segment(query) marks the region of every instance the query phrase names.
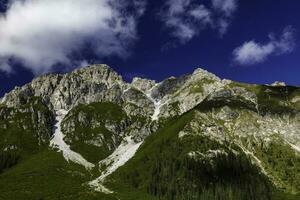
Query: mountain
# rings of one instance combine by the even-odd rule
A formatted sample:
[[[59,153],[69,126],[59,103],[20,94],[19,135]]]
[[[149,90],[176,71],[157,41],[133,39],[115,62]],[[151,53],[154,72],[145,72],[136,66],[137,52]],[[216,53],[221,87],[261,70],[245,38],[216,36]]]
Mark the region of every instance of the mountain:
[[[87,200],[99,199],[114,200],[152,199],[183,200],[209,200],[220,199],[237,200],[300,199],[300,88],[286,85],[279,82],[272,85],[253,85],[224,80],[202,69],[197,69],[191,74],[178,77],[171,77],[159,83],[148,79],[134,78],[130,84],[107,65],[93,65],[65,74],[49,74],[38,77],[22,87],[17,87],[0,99],[0,200],[68,200],[72,199]]]

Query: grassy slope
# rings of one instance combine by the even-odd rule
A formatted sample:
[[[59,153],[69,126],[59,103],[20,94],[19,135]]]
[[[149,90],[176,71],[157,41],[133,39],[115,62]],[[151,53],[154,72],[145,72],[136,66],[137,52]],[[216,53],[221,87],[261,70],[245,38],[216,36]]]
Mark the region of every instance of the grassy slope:
[[[39,144],[45,144],[49,138],[47,127],[51,121],[52,117],[48,108],[40,103],[38,98],[33,98],[30,102],[18,108],[24,111],[18,113],[18,110],[13,108],[8,108],[4,106],[0,106],[0,112],[3,114],[0,117],[0,170],[11,167],[15,164],[20,160],[25,159],[36,153],[40,151],[40,147]],[[33,110],[41,113],[41,117],[45,120],[43,124],[34,124],[32,119],[37,116],[31,111]],[[36,132],[36,128],[41,128],[41,135]],[[9,116],[9,118],[5,118],[5,116]]]
[[[295,97],[300,97],[300,90],[298,87],[290,86],[279,86],[257,85],[253,85],[235,82],[230,83],[230,87],[241,87],[246,89],[247,90],[256,94],[258,98],[259,109],[261,113],[261,114],[265,114],[267,112],[279,113],[280,114],[293,112],[293,110],[300,110],[300,104],[298,103],[292,103],[291,100]]]
[[[25,119],[18,125],[12,125],[7,129],[1,131],[2,142],[5,141],[11,144],[23,144],[18,149],[16,161],[14,157],[9,157],[16,152],[11,152],[1,155],[0,161],[5,159],[5,155],[9,159],[10,163],[0,174],[0,199],[7,200],[57,200],[68,200],[72,199],[77,200],[92,200],[94,199],[113,200],[117,199],[116,195],[105,195],[100,193],[96,193],[86,186],[87,182],[99,176],[99,173],[94,170],[90,172],[86,171],[83,167],[73,163],[67,163],[61,154],[49,149],[43,145],[38,147],[38,140],[33,133],[34,131],[32,127],[31,119],[29,114],[26,113],[21,115],[17,114],[18,119]],[[83,112],[88,113],[91,118],[99,119],[100,121],[107,120],[111,120],[117,123],[126,117],[120,107],[109,103],[95,103],[85,106],[82,105],[73,110],[75,118],[79,112]],[[122,187],[123,192],[121,196],[123,198],[132,192],[134,195],[134,199],[142,199],[148,195],[137,191],[133,192],[126,187]],[[95,157],[99,159],[106,156],[96,149],[89,147],[87,151],[81,150],[91,158]],[[82,127],[76,134],[81,131],[90,133],[93,132],[99,134],[99,129],[94,130],[90,127]],[[29,126],[25,131],[21,127],[23,122]],[[142,120],[135,117],[134,120]],[[4,138],[9,136],[9,140]]]
[[[193,117],[193,112],[189,112],[181,117],[167,122],[165,126],[156,133],[147,138],[145,142],[137,153],[135,157],[113,174],[108,183],[109,188],[117,192],[112,195],[104,195],[100,193],[92,193],[85,187],[81,185],[94,178],[90,173],[86,171],[80,166],[70,163],[68,164],[59,153],[43,148],[33,152],[33,155],[26,159],[22,159],[19,164],[0,174],[0,199],[11,200],[47,199],[51,200],[60,199],[64,200],[75,199],[86,199],[91,200],[95,199],[112,200],[117,199],[128,200],[139,199],[143,200],[162,199],[175,199],[175,195],[180,199],[266,199],[269,195],[267,183],[263,176],[259,175],[257,169],[250,164],[245,156],[237,157],[231,156],[231,161],[220,156],[220,163],[216,162],[216,168],[206,164],[194,162],[186,157],[187,153],[192,150],[200,150],[202,153],[209,149],[219,148],[227,150],[226,146],[222,146],[204,137],[188,137],[178,141],[178,133]],[[299,199],[299,197],[277,191],[273,195],[271,199],[282,200],[282,199],[293,200]],[[84,107],[87,113],[93,112],[98,105],[90,107]],[[119,113],[111,112],[112,116],[118,116]],[[33,138],[29,138],[28,141],[37,141]],[[99,111],[103,112],[103,107],[100,106]],[[90,150],[94,153],[97,150]],[[110,108],[105,111],[104,112],[111,110]],[[33,145],[34,149],[37,147]]]
[[[152,194],[169,199],[173,199],[172,193],[176,193],[176,190],[181,187],[173,178],[178,178],[182,183],[185,177],[181,173],[185,170],[182,158],[182,153],[191,147],[196,139],[201,141],[201,138],[193,138],[185,144],[181,142],[176,141],[177,134],[190,119],[192,114],[189,113],[172,123],[170,123],[164,128],[157,133],[150,136],[138,152],[135,157],[119,170],[112,176],[110,186],[118,192],[119,188],[115,186],[124,185]],[[240,179],[248,180],[249,182],[240,183],[228,181],[225,186],[216,182],[216,187],[211,191],[211,188],[205,189],[207,195],[199,196],[196,198],[211,199],[218,199],[215,192],[216,188],[220,189],[222,195],[221,199],[280,199],[295,200],[300,198],[297,194],[298,189],[292,188],[293,189],[281,188],[279,191],[270,185],[264,184],[265,178],[258,175],[256,169],[249,166],[243,171],[244,175],[239,172]],[[234,86],[244,87],[258,95],[259,110],[262,115],[268,112],[279,114],[292,113],[296,112],[300,109],[297,104],[286,104],[287,100],[291,100],[295,95],[299,96],[299,89],[292,87],[281,87],[259,86],[248,87],[238,83]],[[273,170],[273,175],[281,177],[286,177],[285,182],[298,187],[299,184],[298,177],[299,168],[296,166],[299,161],[299,159],[292,150],[277,143],[273,143],[265,152],[258,151],[258,155],[270,170]],[[256,111],[254,107],[240,101],[230,103],[226,102],[213,102],[213,104],[206,102],[202,105],[198,106],[199,109],[204,111],[216,106],[223,106],[224,103],[237,109],[249,109]],[[174,167],[182,171],[178,174],[171,172]],[[242,161],[238,160],[237,164],[247,163],[247,161]],[[154,176],[156,187],[152,187],[153,181]],[[183,190],[186,196],[189,190]],[[197,148],[201,147],[206,146],[202,144]],[[209,144],[209,140],[204,143]],[[171,183],[175,187],[169,186]],[[215,196],[210,196],[212,192]],[[227,165],[229,168],[234,166]],[[271,101],[268,99],[275,99]],[[231,183],[233,185],[228,187]],[[289,193],[282,192],[289,191]]]
[[[67,163],[64,159],[61,154],[52,150],[44,149],[38,153],[25,160],[24,160],[17,165],[6,171],[0,175],[0,199],[7,200],[59,200],[65,200],[76,199],[81,200],[106,199],[113,200],[114,198],[105,195],[92,193],[85,187],[82,184],[91,179],[90,173],[80,166],[72,163]]]
[[[126,113],[118,106],[114,104],[110,103],[92,103],[88,105],[80,105],[73,109],[66,117],[63,123],[68,123],[69,120],[75,122],[75,128],[73,132],[69,132],[63,131],[66,133],[66,137],[73,142],[69,142],[71,149],[79,153],[85,157],[89,161],[95,163],[103,159],[112,153],[113,148],[115,144],[115,137],[112,132],[105,127],[105,123],[109,122],[115,125],[119,125],[122,120],[128,120]],[[103,145],[99,147],[91,144],[88,144],[87,141],[92,141],[99,137],[103,138]],[[78,118],[79,114],[85,116],[85,122],[79,122]],[[96,121],[98,124],[97,126],[93,126],[92,121]]]
[[[149,183],[153,182],[153,177],[162,176],[165,181],[161,182],[161,186],[168,186],[172,181],[168,175],[168,171],[172,171],[168,167],[170,161],[180,164],[180,158],[188,149],[186,145],[198,146],[198,142],[206,144],[203,150],[213,147],[219,148],[218,144],[211,143],[204,139],[202,142],[200,138],[193,142],[193,138],[187,138],[186,144],[180,143],[182,147],[178,146],[178,141],[174,140],[178,133],[192,117],[192,114],[188,114],[178,120],[167,123],[167,126],[149,137],[133,159],[115,173],[110,181],[109,185],[116,193],[112,195],[104,195],[100,193],[92,193],[86,188],[82,184],[94,178],[80,166],[71,163],[67,163],[59,153],[46,149],[26,160],[0,175],[0,199],[19,200],[41,200],[54,200],[58,199],[63,200],[75,199],[84,200],[102,199],[111,200],[119,199],[126,200],[132,200],[136,199],[143,200],[153,200],[159,198],[149,195]],[[220,194],[222,199],[244,199],[231,196],[238,192],[233,186],[228,187],[226,186],[235,183],[230,181],[217,186],[217,190]],[[189,183],[183,172],[187,170],[184,165],[180,165],[180,174],[175,174],[175,177],[184,183]],[[164,172],[159,173],[155,176],[152,174],[155,167],[158,162],[166,162],[164,166]],[[212,196],[213,190],[208,187],[204,192],[205,196],[189,199],[216,199]],[[277,200],[288,199],[295,200],[298,198],[281,193],[276,193],[277,198],[271,198]],[[200,173],[201,177],[202,180],[204,175]],[[191,183],[186,186],[191,187]],[[165,199],[173,199],[169,197]]]
[[[63,130],[66,135],[67,141],[70,145],[71,149],[79,153],[85,157],[89,162],[97,163],[111,154],[121,141],[123,136],[121,134],[129,131],[128,126],[136,121],[140,124],[146,124],[146,118],[138,116],[129,116],[123,111],[121,107],[115,104],[111,103],[92,103],[88,105],[80,105],[75,108],[68,114],[63,122],[63,126],[68,123],[75,124],[74,130],[68,132],[65,130]],[[106,125],[114,127],[119,131],[115,133],[108,129]],[[97,141],[101,140],[101,143],[95,145],[90,143],[91,141],[95,142],[97,139]],[[79,120],[79,116],[83,116],[84,120]]]
[[[273,140],[267,147],[262,146],[256,146],[256,153],[257,155],[263,163],[266,170],[273,176],[279,178],[279,182],[283,186],[282,190],[295,194],[299,194],[300,188],[300,158],[297,154],[290,146],[286,145],[282,139],[278,138]]]
[[[75,164],[66,162],[61,154],[47,148],[48,142],[39,145],[39,137],[35,131],[36,126],[32,120],[33,115],[30,111],[26,112],[19,112],[15,109],[1,106],[2,118],[5,114],[11,117],[9,119],[3,118],[0,121],[0,154],[0,200],[36,200],[47,199],[51,200],[60,199],[100,199],[107,199],[107,197],[100,194],[96,195],[88,192],[82,184],[91,179],[91,174],[81,167]],[[39,102],[39,98],[33,98],[32,101],[18,109],[26,110],[31,108],[48,116],[49,110]],[[13,149],[6,150],[7,147],[13,147]]]
[[[289,192],[287,193],[298,194],[300,193],[300,158],[298,154],[288,145],[280,138],[273,138],[273,141],[267,145],[263,145],[255,146],[256,155],[263,163],[266,170],[273,176],[279,178],[279,182],[285,187],[279,189]],[[230,86],[234,87],[236,86],[245,88],[247,90],[255,93],[258,97],[258,106],[261,116],[267,113],[271,113],[279,115],[283,115],[287,114],[293,117],[295,113],[300,113],[300,106],[299,102],[294,104],[291,100],[296,97],[300,97],[300,89],[296,87],[290,86],[279,86],[255,85],[251,85],[239,83],[234,83]],[[289,195],[291,199],[295,195]],[[297,194],[295,198],[300,198]],[[285,195],[284,193],[279,195]]]
[[[210,149],[216,149],[221,148],[227,150],[226,145],[221,145],[204,137],[187,137],[182,140],[178,140],[178,133],[193,117],[193,111],[179,118],[168,123],[168,125],[146,139],[145,143],[137,153],[134,158],[112,175],[108,184],[113,189],[121,194],[124,192],[118,188],[121,185],[125,185],[141,192],[151,194],[157,198],[164,199],[262,199],[270,198],[270,192],[268,192],[268,182],[264,177],[260,175],[258,169],[250,163],[248,157],[242,155],[237,157],[228,150],[229,158],[220,156],[215,160],[213,165],[209,165],[209,161],[195,161],[187,157],[187,153],[193,150],[204,152]]]

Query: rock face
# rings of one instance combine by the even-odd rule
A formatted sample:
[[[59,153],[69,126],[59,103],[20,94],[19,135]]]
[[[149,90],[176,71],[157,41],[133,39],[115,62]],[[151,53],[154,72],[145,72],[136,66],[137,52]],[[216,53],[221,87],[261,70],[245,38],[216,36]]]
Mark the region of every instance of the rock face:
[[[17,88],[4,97],[4,103],[11,107],[26,103],[31,96],[38,96],[53,109],[65,109],[67,110],[81,103],[89,103],[97,101],[111,101],[116,103],[121,101],[121,93],[124,83],[119,75],[106,65],[96,65],[84,69],[80,69],[66,75],[56,74],[45,75],[35,79],[30,83],[20,88]]]
[[[52,121],[44,118],[40,111],[28,108],[27,112],[32,112],[34,124],[38,125],[45,124],[53,125],[56,111],[62,109],[67,110],[71,110],[79,105],[87,105],[94,102],[109,102],[120,106],[128,116],[138,116],[143,117],[149,120],[166,119],[174,116],[178,116],[192,109],[203,101],[210,105],[217,105],[226,102],[234,103],[245,106],[254,111],[263,113],[275,110],[288,111],[295,108],[299,108],[299,89],[278,84],[271,86],[264,86],[240,84],[227,80],[222,80],[213,74],[206,71],[200,68],[196,69],[192,74],[179,77],[171,77],[159,83],[154,81],[135,77],[131,83],[124,82],[120,75],[119,75],[107,65],[94,65],[79,69],[67,74],[52,74],[44,75],[35,79],[22,87],[17,87],[1,99],[1,105],[10,108],[20,108],[25,105],[32,104],[46,106]],[[85,117],[79,114],[79,122]],[[25,112],[21,108],[19,112]],[[47,130],[47,135],[51,135]]]
[[[112,175],[115,181],[124,181],[159,198],[176,199],[222,199],[216,191],[224,191],[227,198],[244,199],[246,192],[251,193],[251,197],[245,199],[269,199],[269,193],[264,192],[275,188],[291,194],[300,192],[300,116],[300,88],[278,83],[271,85],[257,85],[243,84],[228,80],[222,80],[213,74],[199,68],[191,74],[178,77],[171,77],[159,83],[149,79],[134,78],[131,83],[125,82],[122,77],[106,65],[93,65],[65,74],[52,74],[44,75],[21,87],[16,88],[0,99],[0,153],[13,153],[11,162],[0,160],[0,171],[16,164],[18,159],[35,154],[39,149],[48,145],[53,133],[53,128],[57,123],[64,138],[61,140],[68,146],[68,150],[75,152],[94,166],[101,175],[97,179],[85,181],[101,192],[113,192],[103,186],[105,179]],[[58,110],[63,110],[68,114],[58,123],[56,119]],[[128,166],[121,169],[122,174],[118,174],[118,168],[123,165]],[[137,151],[138,157],[130,162]],[[202,196],[205,191],[212,196]],[[241,193],[240,184],[244,188]],[[242,177],[243,181],[236,181]],[[200,176],[201,180],[194,178]],[[148,177],[147,181],[142,179]]]
[[[178,115],[192,108],[204,99],[210,93],[220,88],[225,85],[218,77],[202,69],[197,69],[192,75],[188,75],[178,78],[172,77],[163,81],[159,84],[152,80],[138,78],[134,78],[131,84],[123,81],[122,77],[106,65],[94,65],[82,69],[76,70],[69,74],[54,74],[44,75],[35,79],[30,83],[22,87],[18,87],[4,96],[2,102],[9,107],[15,107],[27,103],[31,98],[36,96],[40,97],[45,105],[48,105],[49,109],[54,110],[64,109],[69,110],[80,104],[88,104],[94,102],[112,102],[125,107],[128,114],[139,114],[147,117],[154,113],[155,107],[153,100],[158,101],[162,104],[159,115],[166,118],[171,116]],[[173,109],[175,105],[179,107],[175,113]]]

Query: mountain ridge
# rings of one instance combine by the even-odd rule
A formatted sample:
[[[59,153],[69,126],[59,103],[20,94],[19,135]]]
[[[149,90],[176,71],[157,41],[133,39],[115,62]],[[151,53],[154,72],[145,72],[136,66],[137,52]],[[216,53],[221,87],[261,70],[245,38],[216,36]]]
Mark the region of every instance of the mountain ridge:
[[[200,68],[194,71],[192,75],[185,75],[178,78],[171,77],[159,83],[152,80],[136,78],[130,83],[125,82],[120,75],[119,75],[107,65],[94,65],[87,67],[78,69],[68,74],[50,74],[41,76],[36,78],[31,82],[21,87],[18,87],[8,93],[2,98],[1,102],[12,107],[26,102],[31,96],[41,96],[45,98],[44,101],[52,105],[53,109],[69,109],[70,105],[72,107],[78,105],[78,103],[90,103],[94,101],[108,101],[113,102],[118,101],[122,98],[120,94],[111,94],[114,96],[118,96],[114,99],[110,99],[102,96],[93,96],[102,92],[105,90],[113,89],[115,93],[122,92],[129,92],[133,93],[137,91],[130,91],[136,89],[137,89],[147,95],[147,92],[156,99],[160,99],[165,96],[168,92],[191,77],[191,78],[199,76],[206,76],[210,79],[220,81],[222,81],[214,75]],[[80,89],[76,91],[76,88],[66,88],[69,87],[77,87],[72,85],[72,82],[76,82],[77,85],[88,83],[82,87],[89,86],[91,91],[84,95],[91,99],[81,99],[75,94],[81,93]],[[75,99],[79,102],[68,102],[68,98]],[[151,87],[144,85],[149,83],[153,89],[159,88],[150,92]],[[70,94],[70,90],[74,90],[74,94]],[[62,94],[65,98],[60,100]],[[58,101],[62,105],[56,105]],[[85,90],[88,88],[83,88],[81,89]],[[51,96],[49,97],[45,97],[43,96]],[[130,102],[130,96],[128,100]]]

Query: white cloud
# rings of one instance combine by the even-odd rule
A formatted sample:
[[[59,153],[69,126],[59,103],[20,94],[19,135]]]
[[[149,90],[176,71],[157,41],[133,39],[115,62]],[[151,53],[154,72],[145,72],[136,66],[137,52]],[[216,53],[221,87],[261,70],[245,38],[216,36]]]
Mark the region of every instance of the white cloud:
[[[292,27],[289,26],[284,29],[282,34],[280,38],[276,39],[271,33],[269,36],[269,42],[264,44],[258,43],[253,40],[251,41],[246,42],[242,45],[234,50],[233,53],[234,58],[233,59],[236,64],[250,66],[248,65],[253,65],[259,63],[261,63],[268,59],[271,55],[280,55],[289,53],[293,51],[295,47],[295,36],[294,31]]]
[[[173,36],[179,39],[180,43],[185,43],[189,41],[200,33],[204,29],[210,27],[217,30],[222,35],[226,32],[231,20],[233,14],[237,8],[237,0],[211,0],[211,5],[208,7],[196,0],[167,0],[162,10],[160,15],[162,20],[166,27],[170,29]]]
[[[231,17],[234,12],[236,11],[237,7],[237,0],[212,0],[212,4],[213,8],[224,13],[227,17]]]
[[[250,42],[246,42],[241,46],[234,50],[234,60],[241,65],[251,65],[262,62],[270,55],[274,52],[274,47],[272,43],[269,43],[264,45],[257,43],[254,41],[248,41]]]
[[[212,6],[218,16],[216,19],[215,26],[216,30],[217,28],[218,30],[221,35],[221,36],[225,34],[232,20],[233,15],[237,9],[238,5],[237,0],[212,0]]]
[[[186,43],[199,33],[200,30],[211,23],[211,14],[209,10],[205,6],[201,4],[193,4],[193,0],[168,0],[163,11],[161,15],[163,21],[166,27],[172,29],[172,35],[180,40],[181,43]]]
[[[12,58],[22,63],[36,74],[51,71],[52,67],[57,64],[66,65],[71,65],[75,62],[81,62],[70,55],[80,51],[87,42],[91,46],[91,50],[101,58],[113,55],[124,57],[128,56],[128,48],[137,38],[136,28],[138,17],[143,14],[145,7],[145,0],[139,0],[124,1],[114,0],[17,0],[11,0],[7,12],[0,17],[0,69],[9,73],[12,69],[9,64],[8,60]],[[135,9],[131,13],[124,12],[129,5]]]

